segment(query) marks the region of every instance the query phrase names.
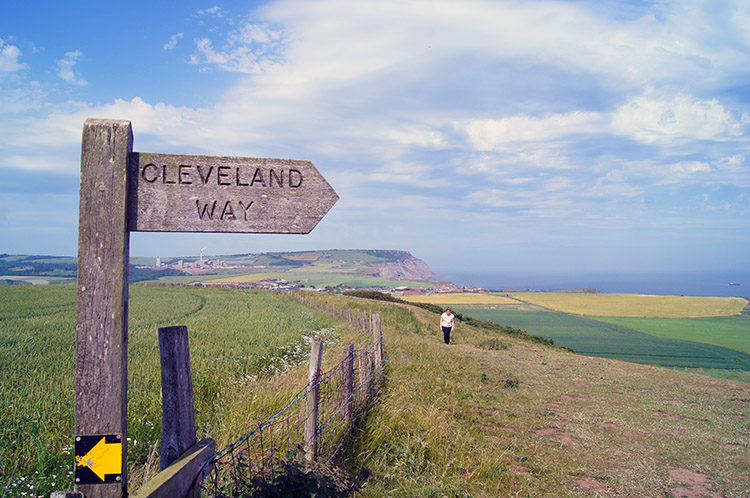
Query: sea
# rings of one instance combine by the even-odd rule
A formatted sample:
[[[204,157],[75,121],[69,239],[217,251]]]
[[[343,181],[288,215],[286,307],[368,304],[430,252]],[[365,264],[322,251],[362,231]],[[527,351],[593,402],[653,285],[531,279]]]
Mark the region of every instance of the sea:
[[[435,270],[435,272],[457,285],[482,287],[486,289],[545,290],[586,288],[598,290],[603,293],[634,293],[660,295],[712,296],[729,296],[750,297],[750,270],[709,272],[633,273],[535,273],[509,272],[456,272]]]

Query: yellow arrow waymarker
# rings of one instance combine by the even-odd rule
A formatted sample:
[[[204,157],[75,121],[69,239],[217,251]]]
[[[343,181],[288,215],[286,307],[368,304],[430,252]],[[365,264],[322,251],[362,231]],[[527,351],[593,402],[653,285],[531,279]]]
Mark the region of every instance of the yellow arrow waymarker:
[[[104,483],[106,474],[122,474],[122,442],[114,443],[106,443],[106,437],[102,436],[95,446],[82,456],[76,456],[76,465],[80,467],[89,467]]]

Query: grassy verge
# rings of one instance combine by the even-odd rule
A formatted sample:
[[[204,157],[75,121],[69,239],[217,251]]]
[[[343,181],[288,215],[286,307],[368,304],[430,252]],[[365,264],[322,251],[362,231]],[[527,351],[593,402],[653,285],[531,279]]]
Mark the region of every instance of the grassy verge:
[[[350,464],[352,470],[368,477],[363,492],[366,497],[397,496],[407,497],[588,496],[679,496],[682,491],[733,497],[746,496],[750,490],[746,462],[750,441],[747,431],[750,385],[660,368],[582,356],[460,324],[454,334],[456,343],[446,347],[435,329],[435,315],[424,310],[413,311],[424,326],[423,333],[410,333],[390,327],[385,328],[390,380],[358,439]]]

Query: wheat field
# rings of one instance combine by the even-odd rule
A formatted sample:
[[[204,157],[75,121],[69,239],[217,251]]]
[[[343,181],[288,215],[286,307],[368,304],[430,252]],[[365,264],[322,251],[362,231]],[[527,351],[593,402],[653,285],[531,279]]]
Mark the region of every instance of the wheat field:
[[[559,293],[515,293],[511,296],[518,300],[558,311],[582,315],[597,316],[672,318],[695,318],[739,315],[748,304],[748,299],[737,297],[718,297],[672,296],[636,294],[581,294]]]
[[[438,293],[424,296],[405,296],[401,297],[406,301],[417,303],[427,303],[444,306],[447,305],[470,305],[493,304],[518,304],[517,300],[496,294],[474,293]]]

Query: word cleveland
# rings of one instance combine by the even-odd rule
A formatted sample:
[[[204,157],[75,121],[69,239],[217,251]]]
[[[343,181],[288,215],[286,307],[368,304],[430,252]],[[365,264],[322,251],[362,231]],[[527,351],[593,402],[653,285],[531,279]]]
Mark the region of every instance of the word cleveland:
[[[145,183],[153,184],[157,182],[164,184],[187,185],[209,185],[251,187],[255,186],[268,187],[282,187],[297,188],[301,186],[303,181],[302,173],[298,169],[281,170],[257,168],[248,168],[244,169],[238,166],[171,165],[158,165],[150,163],[141,168],[140,176]]]

